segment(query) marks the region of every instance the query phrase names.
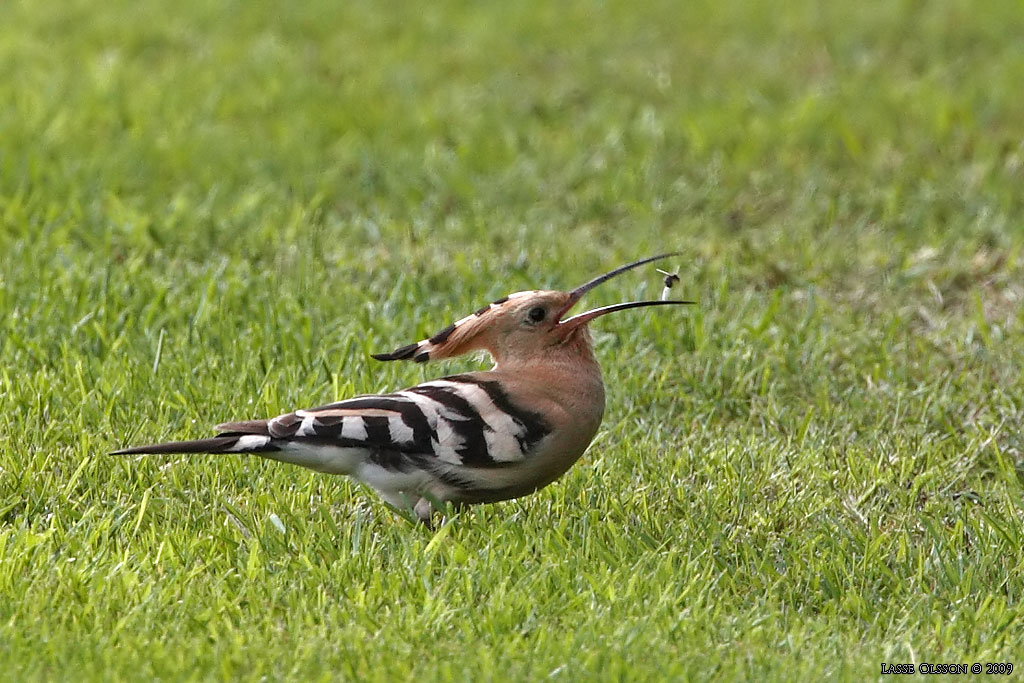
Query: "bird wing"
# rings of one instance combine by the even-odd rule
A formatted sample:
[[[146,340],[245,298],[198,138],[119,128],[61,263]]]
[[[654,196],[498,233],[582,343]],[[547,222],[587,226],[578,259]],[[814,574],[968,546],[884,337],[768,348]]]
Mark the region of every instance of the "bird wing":
[[[498,381],[471,374],[451,376],[390,394],[362,396],[307,410],[300,410],[268,420],[219,425],[223,435],[264,434],[275,441],[365,449],[378,453],[405,456],[418,460],[434,458],[452,465],[476,468],[496,468],[523,461],[536,451],[538,444],[553,430],[542,415],[514,403]]]

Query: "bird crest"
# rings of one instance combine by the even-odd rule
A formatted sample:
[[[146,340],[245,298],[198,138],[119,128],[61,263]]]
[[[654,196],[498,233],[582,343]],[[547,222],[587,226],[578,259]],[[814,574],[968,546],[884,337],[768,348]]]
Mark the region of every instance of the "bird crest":
[[[454,357],[478,350],[486,350],[498,361],[503,344],[511,342],[521,346],[532,341],[541,346],[562,344],[593,319],[615,311],[648,306],[690,304],[694,302],[679,300],[661,300],[626,302],[605,306],[567,317],[568,312],[586,293],[615,276],[637,267],[676,254],[662,254],[627,264],[595,278],[570,291],[544,290],[531,290],[512,293],[480,308],[472,314],[458,320],[431,336],[418,342],[402,346],[388,353],[372,354],[379,361],[410,360],[418,363]]]

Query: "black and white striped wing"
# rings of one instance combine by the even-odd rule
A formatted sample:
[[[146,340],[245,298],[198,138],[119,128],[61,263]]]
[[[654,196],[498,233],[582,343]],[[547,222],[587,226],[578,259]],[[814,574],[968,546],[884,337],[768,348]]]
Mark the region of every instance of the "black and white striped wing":
[[[552,428],[540,414],[514,404],[498,382],[469,375],[456,375],[391,394],[359,397],[308,410],[301,410],[275,418],[267,424],[271,439],[318,445],[366,449],[384,465],[423,464],[425,460],[435,458],[451,465],[475,468],[501,467],[527,459]]]

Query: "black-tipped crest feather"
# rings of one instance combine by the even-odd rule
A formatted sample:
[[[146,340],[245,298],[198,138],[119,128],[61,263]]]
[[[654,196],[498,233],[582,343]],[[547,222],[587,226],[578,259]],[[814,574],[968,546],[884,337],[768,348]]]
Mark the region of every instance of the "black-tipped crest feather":
[[[389,353],[371,354],[371,357],[377,360],[382,361],[404,360],[412,357],[420,344],[415,343],[400,347]]]

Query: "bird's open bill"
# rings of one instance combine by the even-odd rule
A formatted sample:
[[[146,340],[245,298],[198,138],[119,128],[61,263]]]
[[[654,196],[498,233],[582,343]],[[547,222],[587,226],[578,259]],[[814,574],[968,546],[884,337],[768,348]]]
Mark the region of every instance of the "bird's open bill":
[[[556,318],[559,328],[564,330],[566,334],[572,330],[600,316],[617,311],[649,306],[694,304],[695,302],[687,300],[656,300],[618,303],[594,309],[563,319],[564,315],[589,291],[619,274],[648,263],[679,254],[677,252],[671,252],[650,257],[627,264],[595,278],[580,286],[570,292],[568,302],[557,314]]]

